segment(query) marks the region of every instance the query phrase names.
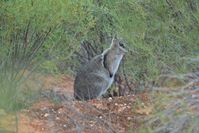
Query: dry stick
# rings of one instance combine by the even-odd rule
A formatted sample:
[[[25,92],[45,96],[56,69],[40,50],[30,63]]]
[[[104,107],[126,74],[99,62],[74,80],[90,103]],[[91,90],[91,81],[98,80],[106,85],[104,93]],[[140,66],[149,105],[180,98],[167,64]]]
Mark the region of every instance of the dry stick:
[[[175,5],[171,2],[173,1],[167,0],[166,1],[166,3],[170,6],[171,10],[173,10],[175,15],[179,18],[182,17],[182,12],[181,11],[176,9],[173,5]]]
[[[74,124],[76,128],[78,133],[81,133],[81,128],[82,128],[79,123],[79,122],[75,120],[67,114],[66,115],[70,120],[73,124],[73,126]]]
[[[107,125],[111,130],[111,131],[115,133],[116,132],[114,128],[112,127],[110,123],[104,120],[91,117],[88,117],[87,115],[87,118],[98,120],[99,122]],[[88,108],[93,109],[93,110],[98,112],[99,113],[103,116],[104,116],[105,119],[107,117],[101,112],[91,105],[90,105],[87,103],[86,102],[82,102],[82,104],[83,104]],[[85,116],[85,115],[80,112],[76,111],[76,109],[74,108],[71,107],[72,106],[71,105],[66,103],[67,108],[68,107],[69,105],[71,108],[68,108],[69,109],[73,112],[77,113],[75,114],[81,114],[78,116]]]
[[[79,57],[78,59],[82,62],[80,63],[86,63],[83,61],[88,61],[88,59],[84,56],[78,52],[76,51],[73,53]]]
[[[82,45],[82,48],[86,51],[87,57],[88,62],[90,59],[91,59],[89,51],[90,51],[87,45],[87,43],[85,43],[85,40]]]
[[[30,27],[31,22],[30,19],[28,23],[24,34],[26,34],[24,36],[24,40],[22,48],[23,48],[24,52],[23,54],[27,53],[26,52],[26,51],[28,44],[28,35]]]
[[[16,133],[18,133],[19,127],[18,128],[19,121],[18,114],[16,110],[15,115],[16,127]]]
[[[17,58],[18,55],[19,63],[19,64],[24,62],[22,60],[26,58],[26,54],[28,43],[28,39],[27,41],[28,37],[29,29],[30,25],[30,21],[29,21],[25,31],[24,34],[24,39],[23,43],[22,48],[19,49],[22,49],[23,52],[20,58],[20,54],[19,50],[18,53],[16,53],[15,57]],[[15,79],[20,71],[16,72],[16,73],[13,78]],[[16,45],[20,47],[20,44],[19,43]],[[20,78],[22,76],[21,74]],[[23,72],[22,73],[23,75]]]
[[[127,86],[130,91],[132,91],[132,89],[129,84],[129,83],[126,72],[124,68],[125,68],[125,63],[124,63],[126,59],[126,57],[124,57],[124,62],[123,60],[122,67],[123,73],[125,80]],[[133,93],[135,94],[135,90]]]
[[[187,3],[192,11],[195,12],[197,11],[197,3],[196,5],[195,1],[191,0],[187,0]]]
[[[13,42],[12,41],[12,39],[10,43],[12,43],[13,43],[11,47],[9,54],[11,61],[11,69],[12,73],[11,71],[12,76],[11,79],[13,80],[16,76],[16,74],[14,74],[15,70],[15,65],[17,64],[15,64],[17,60],[19,57],[19,52],[20,48],[19,47],[20,43],[16,41],[18,41],[18,36],[17,35],[19,34],[15,34],[15,36],[14,34],[15,40],[13,40]]]
[[[93,58],[94,54],[93,55],[93,50],[90,43],[89,42],[85,42],[84,40],[83,45],[83,47],[86,51],[88,56],[88,60],[91,60]],[[95,51],[94,50],[94,52],[95,52]]]
[[[22,77],[25,72],[26,68],[28,68],[30,64],[32,59],[36,53],[41,47],[50,33],[51,31],[51,27],[48,32],[43,36],[43,39],[41,34],[41,36],[40,36],[38,40],[35,41],[33,45],[33,46],[31,47],[35,49],[32,50],[34,51],[30,53],[28,57],[28,54],[27,57],[25,61],[26,61],[25,67],[24,68],[21,74],[19,79]],[[40,44],[38,46],[37,45],[35,42],[36,42],[40,39],[41,40]],[[15,79],[16,77],[19,73],[21,71],[18,71],[15,75]],[[34,48],[35,45],[36,46],[38,47],[36,47]]]
[[[48,32],[43,36],[42,35],[38,37],[38,38],[34,43],[31,48],[31,49],[35,48],[34,49],[32,53],[30,53],[28,57],[28,55],[25,56],[25,54],[23,55],[27,58],[26,59],[25,61],[29,60],[30,61],[26,62],[25,68],[24,68],[20,77],[22,77],[22,76],[24,73],[26,68],[30,65],[31,61],[31,57],[32,59],[35,54],[41,47],[50,33],[51,31],[51,27]],[[27,27],[27,29],[25,33],[25,36],[29,35],[28,34],[30,24],[30,20],[29,23]],[[34,35],[36,32],[33,32],[32,37],[31,35],[31,40],[32,40]],[[41,41],[39,45],[37,46],[37,45],[36,41],[37,42],[40,41]],[[15,78],[17,76],[19,72],[17,74],[16,72]],[[36,48],[33,47],[36,46],[38,47],[34,47]],[[26,36],[25,38],[27,38]]]
[[[75,112],[76,116],[78,117],[79,116],[81,118],[85,119],[85,118],[89,120],[98,120],[98,122],[102,122],[101,123],[109,125],[110,128],[110,125],[106,122],[100,119],[98,119],[94,117],[89,116],[85,116],[85,114],[81,114],[83,113],[77,111],[76,109],[71,106],[71,107],[67,109],[70,109],[71,112]],[[66,113],[67,116],[72,122],[75,126],[79,126],[75,129],[79,130],[77,131],[80,132],[80,128],[78,127],[81,127],[79,121],[78,123],[75,119],[74,121],[74,118],[72,118],[68,115]],[[88,107],[91,108],[96,109],[91,106]],[[66,103],[68,107],[69,106],[71,105]],[[110,129],[114,132],[112,128]],[[87,104],[85,103],[85,105],[89,105]],[[97,109],[96,111],[98,111]],[[100,113],[101,115],[101,112]]]

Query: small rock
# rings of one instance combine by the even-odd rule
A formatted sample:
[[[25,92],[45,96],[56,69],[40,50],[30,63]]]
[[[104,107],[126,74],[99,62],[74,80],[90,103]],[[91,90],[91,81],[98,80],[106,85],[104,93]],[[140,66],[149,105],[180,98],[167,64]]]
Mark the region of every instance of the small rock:
[[[57,112],[53,109],[51,109],[53,113],[55,113]]]
[[[44,117],[48,117],[49,115],[50,114],[46,113],[45,112]]]
[[[67,127],[65,123],[64,125],[62,126],[66,128]]]
[[[132,107],[128,106],[126,107],[129,109]]]
[[[127,117],[127,120],[131,120],[131,117]]]
[[[108,100],[110,103],[112,101],[112,97],[109,97]]]
[[[60,120],[60,118],[58,117],[56,117],[56,120]]]
[[[63,113],[63,109],[61,108],[59,109],[58,109],[57,113],[59,114]]]
[[[125,107],[120,107],[118,110],[118,112],[121,112],[125,110],[127,108]]]
[[[43,111],[47,110],[47,107],[43,107],[42,109],[41,107],[41,111]]]
[[[102,119],[102,116],[99,116],[100,119]]]

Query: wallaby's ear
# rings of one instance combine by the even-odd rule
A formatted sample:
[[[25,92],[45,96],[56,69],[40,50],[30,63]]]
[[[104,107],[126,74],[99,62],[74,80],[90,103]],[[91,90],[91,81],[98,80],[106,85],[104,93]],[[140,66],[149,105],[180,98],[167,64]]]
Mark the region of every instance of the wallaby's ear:
[[[110,47],[112,47],[112,48],[116,46],[116,40],[113,36],[112,41]]]
[[[113,39],[118,39],[118,38],[117,34],[114,34]]]
[[[117,35],[116,33],[113,37],[111,44],[112,49],[113,47],[117,47],[118,45],[118,41],[117,37],[118,39]]]

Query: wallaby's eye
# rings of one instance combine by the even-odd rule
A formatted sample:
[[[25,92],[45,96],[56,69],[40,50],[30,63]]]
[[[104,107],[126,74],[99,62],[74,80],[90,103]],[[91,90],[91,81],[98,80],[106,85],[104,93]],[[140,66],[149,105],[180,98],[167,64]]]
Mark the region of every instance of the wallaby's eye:
[[[125,48],[124,44],[120,42],[119,41],[119,45],[123,48]]]

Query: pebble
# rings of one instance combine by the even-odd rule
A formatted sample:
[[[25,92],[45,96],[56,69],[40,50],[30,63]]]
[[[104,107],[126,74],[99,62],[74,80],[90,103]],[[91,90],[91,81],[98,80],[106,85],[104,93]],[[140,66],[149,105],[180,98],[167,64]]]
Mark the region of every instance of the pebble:
[[[131,120],[131,117],[127,117],[127,120]]]
[[[110,103],[112,101],[112,97],[109,97],[108,100]]]
[[[64,125],[62,126],[66,128],[67,127],[65,123]]]
[[[45,112],[44,117],[48,117],[49,115],[50,114],[46,113]]]

